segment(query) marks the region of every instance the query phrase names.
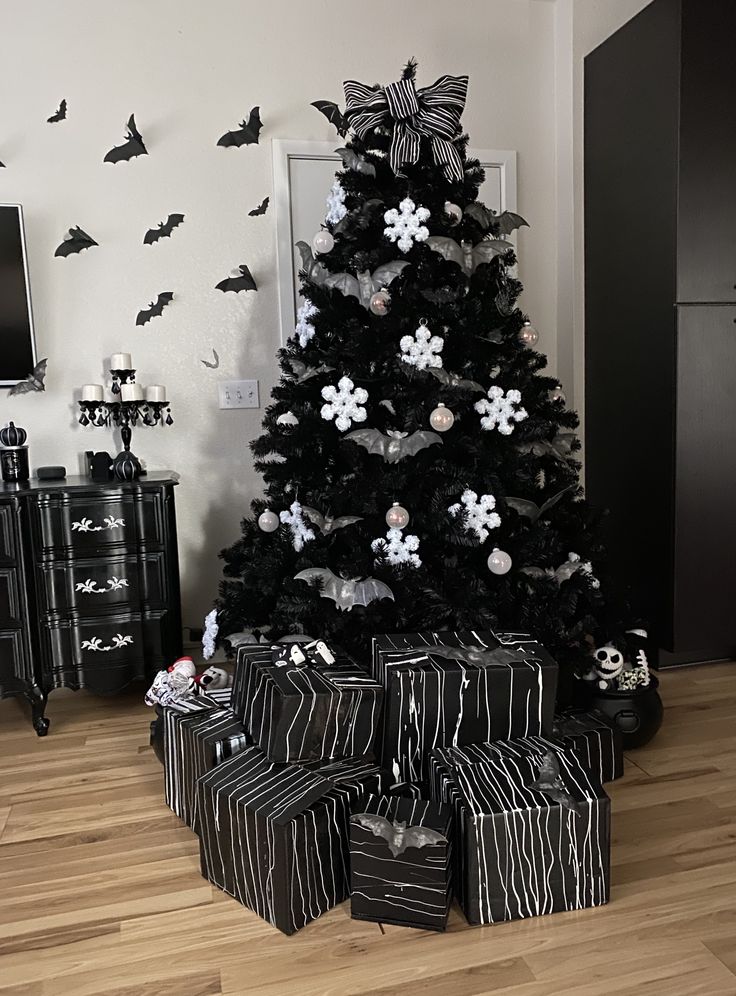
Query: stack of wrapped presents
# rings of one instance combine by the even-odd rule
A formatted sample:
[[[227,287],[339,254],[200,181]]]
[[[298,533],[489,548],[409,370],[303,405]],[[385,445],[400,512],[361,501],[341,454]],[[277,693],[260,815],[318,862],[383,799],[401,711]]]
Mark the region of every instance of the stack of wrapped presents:
[[[609,898],[610,802],[601,785],[622,774],[623,760],[619,731],[599,712],[555,713],[557,666],[541,645],[527,634],[463,631],[375,636],[371,673],[324,642],[241,645],[237,652],[233,688],[189,704],[185,712],[173,706],[163,709],[166,803],[199,837],[202,875],[287,935],[294,932],[349,897],[353,918],[443,931],[453,897],[473,925],[603,905]]]

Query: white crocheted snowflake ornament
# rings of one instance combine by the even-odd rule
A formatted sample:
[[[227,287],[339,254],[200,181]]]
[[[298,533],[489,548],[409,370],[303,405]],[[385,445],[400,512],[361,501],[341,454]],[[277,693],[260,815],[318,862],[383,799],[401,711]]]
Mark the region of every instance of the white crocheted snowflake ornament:
[[[327,420],[334,419],[336,427],[341,431],[347,431],[353,422],[365,422],[367,415],[366,410],[362,405],[368,400],[368,391],[362,388],[355,388],[351,378],[344,376],[338,381],[337,386],[329,385],[323,388],[321,394],[327,403],[321,407],[321,417]]]
[[[216,647],[216,641],[219,630],[219,626],[217,622],[217,609],[212,609],[206,616],[204,622],[204,629],[202,641],[203,656],[205,660],[208,660],[214,655]]]
[[[488,389],[488,398],[478,401],[474,406],[476,411],[483,416],[481,420],[481,427],[485,430],[492,430],[497,428],[501,434],[508,435],[512,433],[515,427],[513,423],[520,422],[528,417],[528,412],[520,406],[521,396],[520,391],[513,389],[505,393],[501,387],[494,385]]]
[[[407,335],[402,337],[400,341],[400,346],[402,353],[401,360],[409,365],[413,366],[420,370],[442,367],[442,359],[438,354],[442,351],[444,344],[444,338],[432,334],[423,321],[416,330],[414,336]]]
[[[478,497],[477,493],[467,488],[462,494],[460,502],[449,507],[448,511],[453,517],[463,513],[465,518],[464,525],[469,532],[474,532],[481,543],[488,538],[490,529],[494,529],[501,525],[501,519],[498,513],[494,511],[496,504],[496,498],[490,494],[485,494]]]
[[[298,337],[300,345],[303,349],[315,334],[315,330],[311,320],[314,316],[318,314],[318,309],[309,299],[305,299],[303,303],[298,310],[297,315],[297,322],[295,328],[295,333]]]
[[[415,535],[404,535],[400,528],[390,528],[387,532],[386,537],[374,540],[371,545],[373,552],[380,554],[392,565],[396,566],[404,564],[417,568],[421,566],[421,560],[416,552],[419,548],[419,538]]]
[[[416,207],[414,201],[407,197],[400,202],[398,210],[394,207],[385,212],[384,217],[387,226],[384,230],[384,235],[392,242],[397,242],[398,248],[404,253],[408,252],[414,243],[425,241],[429,236],[429,231],[423,223],[430,217],[430,211],[423,207]]]
[[[346,193],[338,180],[335,180],[326,199],[327,213],[324,221],[329,224],[336,224],[344,218],[347,213],[347,209],[344,204],[346,196]]]
[[[301,503],[295,500],[291,505],[289,511],[281,511],[279,516],[282,523],[287,524],[291,530],[293,546],[296,552],[301,552],[306,542],[315,539],[315,534],[312,529],[308,526],[304,520]]]

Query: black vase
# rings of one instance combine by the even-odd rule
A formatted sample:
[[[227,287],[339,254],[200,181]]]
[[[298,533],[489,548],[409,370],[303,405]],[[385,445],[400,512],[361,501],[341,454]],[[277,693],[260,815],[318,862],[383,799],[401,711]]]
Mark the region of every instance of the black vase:
[[[629,691],[590,689],[589,706],[599,710],[615,722],[621,732],[624,751],[643,746],[652,740],[662,725],[664,710],[658,690],[658,679],[651,674],[649,686]]]
[[[155,755],[162,764],[164,763],[164,723],[163,710],[158,704],[155,708],[157,716],[150,724],[150,744],[153,749]]]

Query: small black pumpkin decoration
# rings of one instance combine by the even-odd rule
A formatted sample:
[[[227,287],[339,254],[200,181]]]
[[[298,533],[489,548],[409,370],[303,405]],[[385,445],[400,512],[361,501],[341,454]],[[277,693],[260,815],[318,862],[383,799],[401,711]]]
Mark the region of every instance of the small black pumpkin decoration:
[[[15,425],[12,420],[4,428],[0,429],[0,443],[7,447],[13,447],[22,446],[26,443],[27,435],[26,430]]]

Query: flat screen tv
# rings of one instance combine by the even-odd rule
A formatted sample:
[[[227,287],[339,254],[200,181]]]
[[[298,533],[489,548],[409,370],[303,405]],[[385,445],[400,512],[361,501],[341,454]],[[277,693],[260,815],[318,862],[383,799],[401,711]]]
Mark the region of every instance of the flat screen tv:
[[[22,212],[21,205],[0,205],[0,387],[10,386],[27,377],[36,364],[36,353]]]

